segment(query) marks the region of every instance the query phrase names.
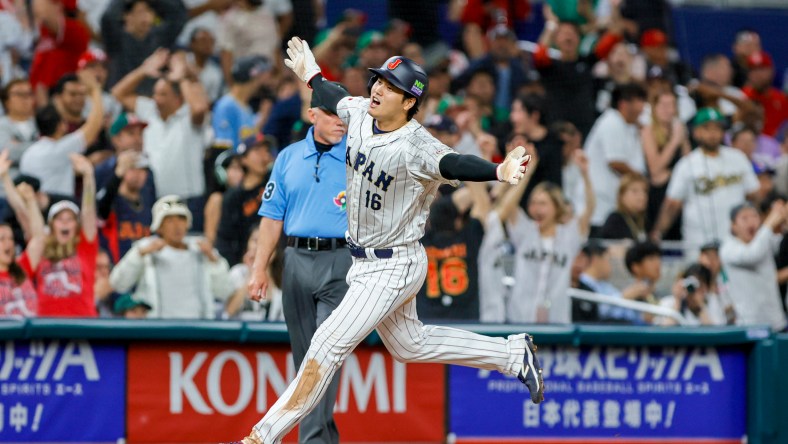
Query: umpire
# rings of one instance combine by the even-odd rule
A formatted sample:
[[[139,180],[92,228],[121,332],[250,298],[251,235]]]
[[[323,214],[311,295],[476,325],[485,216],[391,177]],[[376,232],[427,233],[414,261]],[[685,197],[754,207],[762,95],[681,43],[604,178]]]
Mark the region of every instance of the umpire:
[[[262,285],[262,295],[266,294],[269,279],[266,270],[273,251],[278,243],[283,229],[287,239],[285,252],[282,290],[283,308],[296,368],[300,367],[316,329],[340,303],[348,288],[345,278],[352,261],[344,237],[347,227],[345,196],[346,178],[345,166],[346,128],[341,119],[324,108],[314,93],[308,115],[312,125],[305,139],[295,143],[280,152],[263,194],[258,245],[250,281],[250,289]],[[299,443],[339,443],[339,433],[333,418],[333,411],[339,382],[338,371],[327,390],[326,396],[299,425]]]

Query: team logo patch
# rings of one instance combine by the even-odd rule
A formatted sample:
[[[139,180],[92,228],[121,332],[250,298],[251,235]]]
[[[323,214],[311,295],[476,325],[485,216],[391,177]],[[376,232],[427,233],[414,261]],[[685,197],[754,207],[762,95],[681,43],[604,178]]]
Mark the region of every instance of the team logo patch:
[[[343,211],[347,210],[346,209],[346,191],[341,191],[337,196],[333,198],[333,203]]]
[[[421,96],[423,92],[424,84],[418,80],[416,80],[411,88],[411,92],[418,96]]]
[[[387,67],[389,70],[393,70],[399,66],[402,62],[402,59],[397,59],[393,61],[389,63],[388,63]]]

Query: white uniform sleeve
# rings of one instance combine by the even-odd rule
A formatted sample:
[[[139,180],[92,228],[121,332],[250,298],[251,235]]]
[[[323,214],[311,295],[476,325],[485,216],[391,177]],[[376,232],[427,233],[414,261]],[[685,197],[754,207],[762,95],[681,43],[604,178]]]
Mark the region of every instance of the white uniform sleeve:
[[[366,99],[362,97],[357,97],[349,96],[340,100],[337,105],[337,114],[344,123],[350,127],[351,120],[356,121],[354,120],[362,119],[368,110],[369,109],[370,99]]]
[[[760,186],[760,182],[755,174],[754,169],[750,167],[745,167],[743,177],[743,185],[745,193],[749,194],[759,190]],[[739,152],[735,153],[741,158],[737,162],[737,164],[745,166],[749,166],[750,162],[744,154]]]
[[[404,141],[406,153],[406,164],[408,172],[416,178],[420,180],[437,181],[457,186],[460,181],[445,179],[440,172],[440,161],[446,154],[458,154],[453,149],[435,140],[430,141],[415,137]]]
[[[671,176],[668,187],[666,192],[666,196],[671,199],[682,201],[686,201],[689,195],[690,187],[692,187],[692,178],[690,172],[689,164],[692,158],[684,157],[677,163]]]

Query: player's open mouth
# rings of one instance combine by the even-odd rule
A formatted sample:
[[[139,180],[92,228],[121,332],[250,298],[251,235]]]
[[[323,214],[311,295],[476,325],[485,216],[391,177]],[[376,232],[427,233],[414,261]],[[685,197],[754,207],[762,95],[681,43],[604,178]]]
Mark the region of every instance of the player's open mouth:
[[[372,97],[370,107],[375,107],[379,105],[380,105],[380,101],[377,99]]]

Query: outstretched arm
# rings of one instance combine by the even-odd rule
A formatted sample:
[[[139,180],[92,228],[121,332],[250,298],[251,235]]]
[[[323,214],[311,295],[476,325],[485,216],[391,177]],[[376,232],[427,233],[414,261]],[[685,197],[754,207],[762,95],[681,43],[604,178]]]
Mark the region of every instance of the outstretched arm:
[[[103,118],[104,114],[101,86],[93,73],[85,70],[81,70],[77,74],[81,83],[85,85],[89,91],[91,103],[91,109],[86,121],[80,128],[84,136],[86,146],[90,146],[94,143],[102,129]]]
[[[439,164],[441,174],[445,179],[478,182],[496,180],[516,185],[524,175],[527,164],[530,160],[530,156],[525,155],[525,148],[521,146],[511,151],[502,164],[496,164],[485,160],[474,155],[448,154],[442,157]]]
[[[169,57],[169,51],[165,49],[159,48],[144,61],[143,64],[122,78],[112,89],[111,94],[128,110],[134,110],[136,106],[137,96],[136,89],[139,84],[148,77],[160,77],[161,73],[160,71],[166,64]]]
[[[27,254],[30,265],[33,270],[37,269],[39,263],[43,254],[46,234],[45,233],[43,216],[37,202],[35,191],[26,183],[19,184],[19,194],[25,204],[27,215],[29,222],[29,233],[28,242],[25,250]]]
[[[201,84],[194,73],[192,73],[186,60],[184,52],[179,52],[171,55],[169,65],[170,69],[169,80],[179,85],[184,99],[189,108],[193,126],[201,126],[210,110],[209,101]]]
[[[78,154],[71,154],[71,160],[75,173],[81,176],[83,181],[82,202],[80,213],[80,220],[84,237],[89,241],[93,241],[97,234],[96,194],[96,189],[95,178],[92,164],[86,157]]]
[[[287,51],[288,57],[284,60],[284,64],[289,68],[303,81],[313,89],[313,94],[319,95],[324,106],[330,111],[335,114],[337,113],[337,105],[342,98],[349,96],[347,92],[338,86],[326,80],[321,74],[321,70],[307,42],[297,37],[293,37],[288,43],[288,47]]]
[[[596,203],[596,199],[588,170],[588,160],[582,149],[577,149],[574,154],[574,161],[580,169],[585,190],[585,207],[584,211],[580,216],[578,225],[581,235],[585,237],[590,233],[590,221],[595,209]]]

